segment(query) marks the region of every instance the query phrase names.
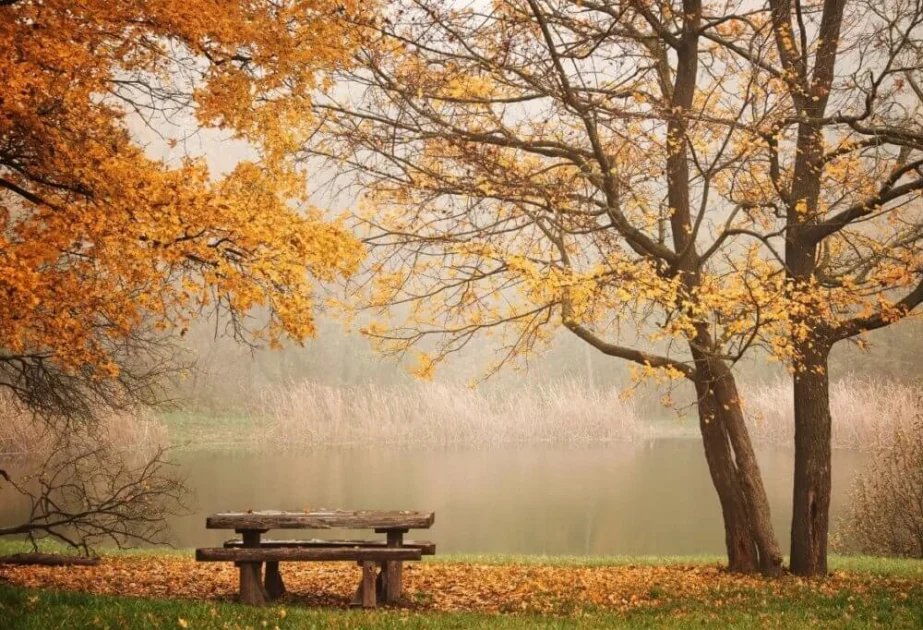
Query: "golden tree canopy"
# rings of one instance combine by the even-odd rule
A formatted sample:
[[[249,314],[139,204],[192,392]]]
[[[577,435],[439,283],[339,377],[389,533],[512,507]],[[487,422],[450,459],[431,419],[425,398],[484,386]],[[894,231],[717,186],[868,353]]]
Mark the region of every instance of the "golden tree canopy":
[[[672,376],[692,375],[696,351],[732,363],[756,345],[797,369],[815,333],[827,344],[885,325],[912,312],[923,300],[923,133],[923,10],[918,3],[853,0],[794,17],[786,1],[726,2],[663,0],[499,0],[460,7],[435,0],[394,1],[362,52],[363,68],[344,72],[362,98],[326,100],[327,132],[309,151],[348,164],[368,192],[362,217],[375,250],[362,299],[385,316],[367,330],[388,352],[403,353],[415,345],[432,351],[419,362],[421,375],[479,334],[501,339],[503,361],[523,356],[562,326],[604,352],[642,364],[642,372],[663,368]]]
[[[227,314],[237,336],[276,343],[285,336],[299,342],[312,334],[311,279],[328,280],[353,271],[361,249],[349,233],[307,205],[305,178],[289,155],[311,133],[311,95],[325,85],[327,70],[345,64],[356,41],[347,19],[360,9],[357,0],[86,0],[3,0],[0,7],[0,181],[0,336],[6,385],[17,388],[23,374],[38,365],[65,373],[113,377],[119,373],[119,349],[142,330],[181,329],[202,310]],[[150,158],[129,132],[131,126],[156,118],[194,120],[197,127],[224,128],[255,147],[259,159],[241,164],[221,178],[212,177],[203,159],[188,158],[172,166]],[[269,313],[269,325],[250,326],[245,315],[255,308]]]

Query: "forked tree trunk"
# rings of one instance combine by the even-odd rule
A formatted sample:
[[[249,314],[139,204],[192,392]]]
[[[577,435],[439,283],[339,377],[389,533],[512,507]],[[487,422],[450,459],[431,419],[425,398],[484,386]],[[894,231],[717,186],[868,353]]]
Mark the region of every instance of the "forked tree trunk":
[[[745,421],[742,404],[735,380],[729,368],[722,361],[711,361],[710,370],[714,380],[712,385],[719,405],[719,413],[723,419],[735,455],[736,469],[741,489],[748,507],[749,524],[759,555],[760,570],[764,575],[774,577],[781,576],[783,557],[771,520],[771,512],[760,470]]]
[[[825,576],[827,572],[827,551],[831,486],[831,418],[829,402],[829,380],[827,370],[829,348],[814,341],[811,348],[802,348],[803,359],[794,377],[795,457],[792,525],[791,530],[791,571],[802,576]]]
[[[712,481],[718,495],[723,517],[729,571],[740,573],[755,573],[759,567],[759,558],[755,542],[751,530],[747,505],[739,481],[725,426],[718,412],[720,407],[707,384],[701,381],[695,381],[698,399],[699,424],[707,463]]]
[[[763,485],[760,471],[744,419],[742,405],[733,375],[723,362],[698,355],[696,359],[697,370],[696,385],[699,401],[701,431],[711,474],[725,517],[726,538],[728,543],[729,567],[732,563],[732,555],[745,556],[754,555],[751,547],[755,547],[756,564],[763,575],[775,577],[782,574],[782,554],[772,524],[768,499]],[[745,527],[749,540],[740,552],[740,530]],[[736,514],[742,510],[746,518],[737,518]],[[755,567],[741,570],[754,572]],[[708,423],[702,424],[704,418],[710,419]],[[713,422],[718,428],[710,427]]]
[[[758,564],[766,575],[777,575],[781,572],[775,561],[781,558],[769,518],[769,508],[743,418],[732,375],[723,361],[712,359],[702,350],[714,347],[707,322],[697,322],[689,342],[696,371],[695,381],[700,403],[706,407],[701,427],[710,472],[721,502],[724,516],[730,566],[752,571],[754,546],[759,556]],[[671,211],[669,220],[677,259],[675,263],[678,276],[687,291],[686,296],[693,300],[701,281],[703,266],[696,248],[691,207],[693,198],[686,144],[688,118],[682,114],[693,109],[697,89],[698,45],[702,28],[702,0],[683,2],[684,15],[681,34],[674,45],[677,60],[670,99],[671,114],[667,121],[667,156],[665,172],[667,179],[667,200]],[[665,85],[671,82],[670,72],[663,72],[660,79]]]

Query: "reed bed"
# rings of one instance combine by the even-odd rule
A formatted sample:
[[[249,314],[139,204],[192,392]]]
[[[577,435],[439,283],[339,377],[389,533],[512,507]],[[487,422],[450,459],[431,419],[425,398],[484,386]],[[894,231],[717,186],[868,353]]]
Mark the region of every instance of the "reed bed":
[[[903,383],[873,378],[846,377],[831,383],[830,396],[832,423],[832,443],[834,448],[866,450],[892,449],[897,429],[911,424],[923,408],[923,385]],[[791,381],[781,380],[770,384],[742,387],[742,395],[745,402],[750,433],[754,442],[784,446],[792,446],[794,437],[793,393]]]
[[[640,426],[633,404],[622,399],[617,390],[602,391],[591,389],[575,380],[555,384],[491,395],[463,387],[431,383],[418,383],[386,387],[372,386],[332,387],[306,382],[268,389],[263,393],[257,412],[267,425],[262,434],[267,442],[287,445],[384,443],[407,444],[490,444],[536,442],[574,443],[629,442],[636,439]]]
[[[9,399],[0,398],[0,407],[3,411],[3,421],[0,425],[0,455],[45,455],[60,447],[62,435],[78,433],[86,437],[91,436],[98,444],[120,450],[130,450],[142,452],[151,452],[168,444],[168,429],[151,412],[111,413],[100,414],[97,422],[90,424],[72,420],[69,425],[63,420],[52,425],[36,417]]]
[[[594,389],[575,379],[556,383],[494,393],[439,383],[413,383],[391,386],[362,385],[339,387],[307,382],[264,388],[252,405],[243,443],[276,447],[282,446],[383,444],[480,445],[515,443],[606,443],[631,442],[654,434],[649,424],[642,421],[633,400],[624,400],[618,388]],[[832,383],[833,447],[868,450],[892,448],[896,428],[908,425],[923,408],[923,385],[850,377]],[[786,379],[761,385],[741,386],[751,437],[755,443],[790,447],[793,443],[794,427],[791,385]],[[145,451],[169,444],[172,425],[159,420],[153,412],[102,414],[93,431],[103,443],[119,449]],[[43,454],[55,447],[56,432],[6,400],[0,400],[5,419],[0,425],[0,454]],[[231,430],[220,417],[201,420],[219,432],[233,430],[238,438],[242,428],[236,423]]]

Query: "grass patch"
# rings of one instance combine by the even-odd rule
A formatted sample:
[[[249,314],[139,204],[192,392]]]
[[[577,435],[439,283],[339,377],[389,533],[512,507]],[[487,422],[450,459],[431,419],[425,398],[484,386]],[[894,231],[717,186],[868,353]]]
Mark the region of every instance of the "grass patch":
[[[602,555],[596,556],[542,555],[492,554],[460,554],[441,554],[424,558],[424,562],[474,564],[498,566],[514,565],[564,567],[648,566],[707,565],[720,565],[726,563],[724,556],[714,555],[662,556],[612,556]]]
[[[356,584],[356,568],[342,562],[318,566],[294,563],[282,569],[291,592],[277,605],[255,609],[231,603],[238,585],[235,568],[192,562],[190,550],[138,550],[108,552],[98,568],[4,568],[0,574],[0,627],[27,630],[59,628],[427,628],[699,628],[704,627],[771,628],[923,628],[923,563],[911,560],[835,556],[831,562],[833,576],[826,580],[805,580],[789,576],[779,580],[731,575],[717,569],[722,559],[717,556],[682,557],[451,555],[408,567],[405,577],[406,601],[402,607],[374,611],[348,610],[346,605]],[[0,542],[1,553],[22,551],[24,543]]]
[[[829,566],[831,571],[843,571],[851,573],[863,573],[896,577],[917,578],[923,578],[923,560],[907,558],[891,558],[866,556],[834,555],[829,558]]]
[[[369,612],[300,607],[289,605],[252,608],[230,603],[99,596],[71,592],[43,591],[0,585],[0,618],[5,620],[5,628],[21,630],[47,630],[53,628],[280,628],[369,628],[496,628],[500,629],[543,628],[695,628],[707,627],[750,628],[758,627],[789,628],[817,627],[826,628],[917,628],[923,626],[923,599],[920,592],[899,594],[891,590],[872,587],[859,594],[841,592],[828,595],[806,590],[801,594],[776,597],[759,589],[738,593],[715,591],[709,599],[665,600],[664,604],[623,613],[586,609],[574,610],[572,616],[541,616],[533,614],[509,614],[495,615],[460,612],[420,612],[397,609]]]
[[[510,565],[564,567],[651,566],[707,565],[725,566],[727,558],[721,555],[651,556],[606,556],[491,554],[477,554],[455,553],[424,557],[422,561],[443,564],[461,564],[503,566]],[[830,571],[908,578],[923,578],[923,562],[918,559],[878,557],[855,555],[830,555],[829,560]],[[106,548],[100,550],[101,554],[107,556],[194,556],[194,549],[163,546],[124,549]],[[24,541],[0,539],[0,556],[32,551],[32,547]],[[42,542],[41,551],[51,553],[76,554],[75,550],[55,541]]]
[[[194,548],[177,548],[164,545],[156,547],[142,547],[119,549],[115,547],[106,547],[98,550],[100,556],[149,556],[153,557],[168,556],[183,556],[190,557],[194,556]],[[33,547],[24,540],[0,539],[0,556],[31,552],[33,551]],[[55,540],[46,540],[41,542],[39,552],[67,555],[79,555],[79,551]]]
[[[157,418],[166,428],[171,446],[182,448],[189,447],[198,450],[227,447],[253,447],[257,442],[257,433],[264,430],[252,417],[244,415],[240,416],[226,415],[217,416],[213,414],[182,411],[159,414]]]

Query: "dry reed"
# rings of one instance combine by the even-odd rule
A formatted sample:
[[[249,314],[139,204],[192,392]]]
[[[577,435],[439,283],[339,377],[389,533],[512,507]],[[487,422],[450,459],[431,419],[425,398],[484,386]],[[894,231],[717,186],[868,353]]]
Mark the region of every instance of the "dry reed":
[[[76,431],[92,435],[100,444],[120,450],[133,450],[143,452],[149,452],[168,444],[167,428],[150,413],[145,412],[121,413],[102,413],[94,424],[72,422],[71,426],[62,423],[51,424],[35,416],[8,398],[0,398],[0,407],[3,411],[4,420],[0,425],[0,455],[43,455],[58,447],[62,431],[72,432]]]
[[[890,448],[895,438],[895,429],[910,424],[919,412],[923,394],[923,386],[871,378],[846,377],[831,383],[830,398],[832,422],[832,443],[835,448],[870,450]],[[792,446],[794,437],[794,419],[792,386],[790,381],[778,381],[764,385],[743,387],[742,395],[745,402],[751,438],[758,443]]]
[[[264,440],[276,444],[347,444],[370,443],[423,444],[491,444],[525,442],[626,442],[635,439],[639,424],[632,402],[621,399],[617,390],[602,391],[590,389],[575,380],[556,384],[509,392],[502,395],[487,395],[478,390],[440,384],[420,383],[388,387],[369,386],[331,387],[309,382],[267,389],[263,394],[257,414],[267,422]]]
[[[862,473],[856,477],[850,495],[850,508],[839,524],[840,529],[833,541],[838,550],[874,555],[911,557],[923,559],[923,414],[919,414],[912,422],[897,427],[893,432],[892,448],[879,450],[874,457],[870,457]]]

